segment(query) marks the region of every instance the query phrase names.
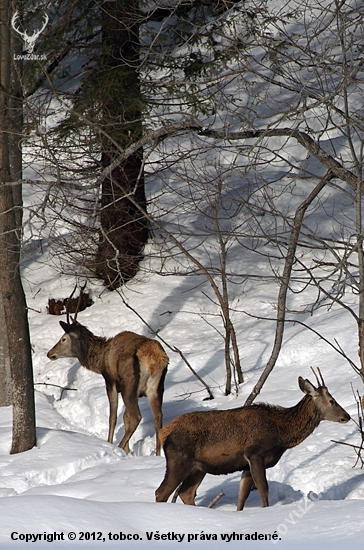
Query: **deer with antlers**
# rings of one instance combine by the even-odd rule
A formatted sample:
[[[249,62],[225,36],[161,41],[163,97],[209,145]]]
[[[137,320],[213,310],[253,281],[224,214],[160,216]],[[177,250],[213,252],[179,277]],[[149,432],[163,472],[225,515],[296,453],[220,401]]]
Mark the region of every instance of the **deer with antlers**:
[[[156,434],[156,454],[160,456],[160,445],[158,435],[162,425],[162,404],[164,388],[164,381],[169,360],[161,344],[157,341],[130,331],[124,331],[109,339],[97,336],[76,320],[77,316],[77,311],[71,323],[67,312],[67,322],[59,321],[65,333],[55,346],[51,348],[47,354],[48,359],[55,360],[65,357],[76,357],[82,366],[104,377],[110,410],[109,423],[108,442],[112,443],[117,419],[118,393],[121,393],[125,408],[124,417],[125,433],[118,446],[129,453],[129,441],[141,420],[141,414],[138,404],[138,397],[147,396],[153,414]]]
[[[268,486],[266,476],[266,469],[275,466],[285,451],[299,444],[309,436],[323,419],[344,424],[350,420],[350,416],[335,400],[330,394],[318,369],[321,381],[313,370],[319,387],[316,388],[309,380],[299,377],[298,382],[300,389],[305,395],[295,406],[287,408],[265,404],[258,404],[227,410],[202,411],[188,413],[176,418],[161,430],[159,435],[167,461],[165,478],[156,491],[156,500],[164,503],[180,484],[178,495],[185,504],[193,505],[197,489],[207,473],[218,475],[242,471],[238,500],[238,510],[242,510],[254,483],[258,490],[264,508],[268,506]]]

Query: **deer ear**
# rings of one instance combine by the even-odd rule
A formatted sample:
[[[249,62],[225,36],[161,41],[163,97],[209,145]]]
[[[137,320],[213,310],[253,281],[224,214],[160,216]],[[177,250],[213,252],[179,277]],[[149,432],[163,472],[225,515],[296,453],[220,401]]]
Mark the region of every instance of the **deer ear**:
[[[63,330],[67,333],[69,333],[72,326],[72,325],[69,324],[62,321],[59,321],[59,323]]]
[[[314,398],[317,394],[317,390],[309,380],[307,379],[304,380],[301,376],[298,379],[299,386],[302,392],[312,396]]]

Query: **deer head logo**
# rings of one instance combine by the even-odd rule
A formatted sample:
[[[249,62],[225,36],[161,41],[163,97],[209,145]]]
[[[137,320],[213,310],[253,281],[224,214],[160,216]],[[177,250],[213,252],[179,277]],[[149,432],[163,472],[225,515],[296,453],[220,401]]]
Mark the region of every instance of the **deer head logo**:
[[[29,36],[26,32],[22,32],[17,26],[17,21],[19,17],[18,11],[12,16],[11,24],[14,30],[21,36],[24,41],[27,53],[32,54],[34,49],[35,43],[39,36],[46,26],[49,20],[49,16],[45,13],[43,25],[40,30],[34,30],[32,35]]]

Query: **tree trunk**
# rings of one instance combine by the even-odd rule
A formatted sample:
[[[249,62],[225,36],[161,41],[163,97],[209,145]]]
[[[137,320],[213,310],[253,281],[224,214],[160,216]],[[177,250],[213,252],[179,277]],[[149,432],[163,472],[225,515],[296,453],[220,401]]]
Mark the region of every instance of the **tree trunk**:
[[[0,390],[0,407],[11,405],[11,381],[10,358],[9,343],[8,345],[7,331],[2,329],[0,332],[0,375],[1,379]],[[1,291],[0,294],[0,327],[2,328],[6,326],[5,319],[5,311]]]
[[[12,188],[15,211],[16,227],[22,232],[22,216],[23,208],[21,179],[22,177],[22,149],[23,115],[22,66],[22,59],[14,59],[14,55],[21,55],[23,48],[22,40],[16,32],[10,32],[10,51],[12,57],[10,71],[10,92],[8,101],[9,117],[9,166],[12,184]],[[21,11],[19,6],[20,2],[17,0],[12,2],[12,15],[17,11]]]
[[[357,250],[359,270],[358,284],[359,288],[359,298],[358,323],[358,352],[360,363],[359,376],[364,384],[364,261],[363,238],[362,207],[362,181],[361,177],[358,177],[357,191],[355,200],[356,202],[356,223],[357,245]]]
[[[17,214],[14,201],[15,197],[19,197],[19,182],[15,183],[16,192],[15,194],[11,171],[15,166],[20,167],[11,160],[17,154],[13,147],[16,140],[8,138],[14,127],[11,119],[14,115],[13,104],[10,99],[12,90],[11,85],[14,81],[11,72],[15,69],[12,57],[9,20],[12,12],[11,0],[0,0],[0,16],[2,24],[0,26],[0,76],[1,80],[0,99],[0,297],[0,313],[3,323],[1,328],[6,334],[6,343],[3,349],[9,353],[7,362],[11,372],[11,378],[13,413],[13,428],[12,453],[22,452],[35,446],[35,418],[34,393],[31,352],[26,302],[19,271],[20,249],[20,229],[19,221],[21,217]],[[22,109],[22,104],[19,100],[17,108]]]
[[[102,119],[105,135],[101,138],[102,154],[101,162],[103,168],[108,167],[120,152],[120,148],[124,149],[142,137],[142,107],[139,78],[137,71],[139,60],[139,13],[137,0],[117,0],[108,4],[107,11],[103,11],[103,52],[102,67],[98,74],[99,89],[103,91],[101,99],[102,103]],[[149,234],[147,221],[127,197],[130,194],[145,211],[146,205],[143,171],[143,151],[139,149],[119,166],[111,170],[109,176],[105,178],[102,184],[102,191],[100,221],[101,228],[96,261],[96,273],[110,289],[114,289],[130,279],[137,273],[140,260],[143,256],[143,249]]]
[[[7,406],[11,405],[11,383],[10,360],[10,353],[7,335],[7,331],[2,329],[0,332],[0,375],[1,379],[0,400],[0,406]],[[1,92],[9,86],[10,78],[10,68],[6,66],[9,54],[7,46],[10,40],[9,28],[1,23],[0,28],[0,81],[1,85],[0,92],[0,112],[1,122],[0,131],[3,127],[4,121],[2,116],[5,111],[6,104],[5,103],[6,99],[5,94]],[[5,327],[5,313],[3,297],[0,292],[0,328]],[[6,7],[4,1],[1,0],[0,7],[0,21],[2,22],[4,17],[6,17]],[[2,148],[7,146],[2,134],[0,138],[0,159],[3,159]],[[2,168],[3,164],[1,161],[0,172],[1,181],[3,179]],[[4,151],[5,159],[8,154]]]
[[[246,406],[251,405],[261,390],[264,384],[275,365],[279,355],[282,346],[285,324],[287,295],[291,279],[291,273],[295,260],[298,241],[304,216],[307,209],[318,196],[327,183],[334,177],[334,174],[329,170],[297,209],[294,218],[282,275],[280,279],[280,285],[277,304],[277,315],[275,339],[271,355],[264,370],[244,404]]]

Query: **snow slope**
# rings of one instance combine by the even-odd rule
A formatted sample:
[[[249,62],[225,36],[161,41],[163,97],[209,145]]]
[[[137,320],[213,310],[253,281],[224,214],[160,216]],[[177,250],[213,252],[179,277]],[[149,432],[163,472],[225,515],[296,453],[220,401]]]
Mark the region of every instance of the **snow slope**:
[[[146,400],[140,400],[143,419],[131,441],[131,452],[128,456],[115,445],[106,443],[108,414],[106,394],[102,377],[89,372],[71,358],[50,362],[45,354],[62,333],[58,318],[47,315],[46,306],[49,296],[56,291],[65,296],[73,288],[74,280],[57,275],[47,262],[46,251],[24,267],[23,275],[28,301],[33,350],[37,419],[37,447],[23,454],[10,456],[11,434],[11,409],[0,410],[0,544],[27,544],[18,540],[28,534],[65,538],[52,542],[54,546],[78,546],[80,537],[91,537],[88,545],[117,547],[127,535],[133,539],[127,543],[143,548],[155,543],[167,547],[177,544],[196,546],[226,542],[234,547],[242,544],[256,546],[298,547],[308,539],[337,548],[359,545],[364,533],[364,471],[353,467],[356,458],[350,448],[332,443],[331,438],[354,443],[359,441],[353,420],[346,425],[323,422],[310,437],[299,446],[285,453],[278,465],[267,472],[270,485],[270,508],[261,510],[259,494],[253,491],[243,512],[235,512],[239,473],[223,476],[206,476],[199,490],[196,509],[177,503],[158,504],[154,502],[154,491],[163,478],[165,466],[164,457],[156,457],[152,416]],[[186,282],[181,278],[162,278],[155,275],[125,290],[125,298],[170,343],[178,346],[211,386],[215,395],[213,401],[204,401],[206,393],[178,356],[170,352],[170,368],[167,376],[164,409],[165,423],[180,414],[192,410],[240,406],[260,374],[270,350],[274,327],[242,316],[237,323],[246,382],[238,395],[223,396],[224,375],[222,342],[199,316],[190,316],[189,309],[203,307],[203,302],[192,282],[186,298]],[[310,365],[321,368],[330,391],[355,419],[357,411],[350,384],[359,384],[351,369],[310,331],[288,326],[282,354],[261,395],[261,400],[289,406],[297,402],[302,396],[297,384],[298,375],[313,379]],[[94,305],[79,314],[79,320],[97,334],[111,335],[126,328],[148,335],[148,330],[134,313],[125,307],[118,296],[94,284],[92,288]],[[341,311],[317,314],[316,326],[325,326],[325,336],[332,339],[338,335],[350,342],[352,329]],[[267,297],[251,294],[245,297],[244,309],[249,309],[258,298],[269,308]],[[115,441],[120,441],[123,432],[122,408],[120,404]],[[265,534],[278,536],[278,541],[262,542],[253,538]],[[222,489],[225,494],[211,510],[206,506]],[[77,540],[65,542],[74,532]],[[272,285],[272,302],[277,289]],[[76,389],[62,391],[63,386]]]
[[[146,399],[139,401],[143,418],[131,441],[131,452],[128,456],[116,446],[123,434],[123,410],[120,402],[114,445],[107,444],[108,406],[103,378],[86,370],[73,358],[50,362],[45,355],[62,334],[58,318],[46,314],[47,299],[70,296],[77,278],[60,274],[45,242],[37,241],[35,228],[28,244],[22,267],[23,282],[28,302],[36,393],[37,446],[25,453],[11,456],[11,408],[0,408],[0,545],[8,547],[51,544],[56,548],[85,546],[117,548],[121,544],[143,549],[155,545],[162,547],[206,547],[227,543],[229,548],[251,547],[304,548],[309,540],[323,548],[360,548],[364,533],[364,471],[354,466],[356,458],[351,448],[333,443],[332,439],[358,445],[359,439],[354,420],[345,425],[324,422],[299,446],[286,452],[276,466],[267,472],[270,490],[270,507],[262,510],[258,493],[253,491],[243,512],[235,512],[240,472],[226,476],[206,476],[199,489],[195,508],[180,503],[154,503],[154,492],[164,477],[165,458],[155,456],[153,418]],[[242,405],[266,365],[274,340],[274,322],[255,319],[242,311],[274,319],[278,284],[251,280],[235,287],[235,302],[242,305],[234,316],[245,380],[238,393],[224,397],[224,353],[222,337],[204,320],[211,304],[199,277],[165,276],[148,273],[123,289],[123,297],[167,343],[179,348],[212,389],[215,399],[205,402],[206,392],[177,354],[169,351],[170,361],[164,400],[164,423],[181,414],[193,410],[225,409]],[[286,328],[284,343],[278,362],[262,391],[259,400],[285,406],[296,404],[302,396],[297,383],[298,375],[314,380],[310,367],[320,367],[330,392],[355,420],[358,416],[352,389],[362,391],[361,384],[349,365],[322,340],[301,325],[288,324]],[[94,305],[78,315],[78,320],[96,334],[110,336],[127,329],[150,336],[147,326],[134,312],[126,307],[118,294],[108,292],[98,284],[88,282]],[[328,311],[322,308],[311,318],[308,313],[299,317],[331,342],[337,340],[351,357],[357,357],[356,327],[349,313],[335,305]],[[245,256],[233,258],[243,274],[252,260],[247,250]],[[34,202],[33,190],[25,186],[25,208]],[[222,489],[225,494],[211,510],[206,507]]]

